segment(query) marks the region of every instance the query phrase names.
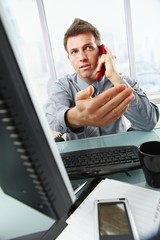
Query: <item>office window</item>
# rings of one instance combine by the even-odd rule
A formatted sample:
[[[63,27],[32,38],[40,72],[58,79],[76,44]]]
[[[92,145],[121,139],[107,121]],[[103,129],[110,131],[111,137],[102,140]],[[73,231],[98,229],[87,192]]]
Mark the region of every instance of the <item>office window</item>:
[[[142,1],[135,0],[131,0],[131,11],[133,31],[134,46],[135,52],[136,72],[137,78],[140,84],[143,88],[149,95],[154,93],[158,93],[160,90],[160,32],[159,28],[160,16],[160,0],[140,0]]]
[[[31,79],[32,84],[42,105],[43,105],[46,99],[47,93],[46,83],[50,77],[50,73],[48,63],[48,59],[46,53],[43,36],[41,26],[38,9],[37,10],[37,5],[35,0],[4,0],[3,3],[6,12],[10,21],[11,26],[13,30],[18,48],[24,65]]]

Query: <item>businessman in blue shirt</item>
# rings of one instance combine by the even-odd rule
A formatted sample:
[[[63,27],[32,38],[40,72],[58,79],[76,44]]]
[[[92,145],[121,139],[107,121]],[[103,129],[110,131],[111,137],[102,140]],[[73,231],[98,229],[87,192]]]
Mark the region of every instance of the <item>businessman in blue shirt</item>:
[[[69,60],[75,70],[75,74],[67,75],[60,79],[56,80],[54,79],[51,84],[49,98],[45,106],[45,114],[52,130],[57,132],[66,133],[68,140],[80,139],[85,138],[117,133],[126,132],[126,128],[124,116],[128,119],[132,128],[136,130],[142,130],[149,131],[154,128],[159,118],[159,111],[156,105],[150,102],[146,95],[139,86],[137,82],[129,77],[119,73],[116,68],[116,58],[109,49],[105,45],[106,54],[99,55],[99,47],[101,43],[101,39],[99,31],[90,23],[81,19],[76,18],[64,35],[64,47],[67,52]],[[95,81],[96,72],[101,69],[104,64],[105,66],[105,73],[101,81]]]

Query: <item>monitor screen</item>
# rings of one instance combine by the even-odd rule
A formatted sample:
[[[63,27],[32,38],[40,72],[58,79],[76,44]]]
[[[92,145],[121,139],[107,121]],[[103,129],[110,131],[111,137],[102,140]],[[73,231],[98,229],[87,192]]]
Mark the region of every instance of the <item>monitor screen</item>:
[[[56,145],[53,139],[43,112],[29,83],[27,73],[26,75],[25,70],[21,64],[20,59],[16,50],[16,46],[11,36],[11,33],[6,20],[1,14],[0,25],[0,109],[0,186],[5,193],[14,198],[56,220],[56,222],[61,221],[68,213],[75,200],[75,196],[73,190]]]

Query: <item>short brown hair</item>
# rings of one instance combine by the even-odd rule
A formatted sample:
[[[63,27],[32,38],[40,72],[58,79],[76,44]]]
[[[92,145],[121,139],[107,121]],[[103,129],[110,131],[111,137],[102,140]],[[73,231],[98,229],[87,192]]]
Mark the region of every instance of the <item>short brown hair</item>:
[[[64,36],[64,42],[63,40],[65,50],[67,51],[67,42],[69,37],[76,36],[80,34],[88,32],[92,33],[95,38],[97,45],[100,45],[101,41],[100,33],[99,33],[98,29],[88,22],[79,18],[75,18],[75,19],[71,25],[66,32]]]

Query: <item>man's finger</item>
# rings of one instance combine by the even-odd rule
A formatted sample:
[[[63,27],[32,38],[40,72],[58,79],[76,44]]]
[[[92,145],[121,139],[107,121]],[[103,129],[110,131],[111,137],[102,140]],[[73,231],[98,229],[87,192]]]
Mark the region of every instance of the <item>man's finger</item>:
[[[76,101],[85,99],[89,98],[93,95],[94,91],[94,89],[92,85],[89,86],[85,89],[78,92],[76,95],[75,99]]]

